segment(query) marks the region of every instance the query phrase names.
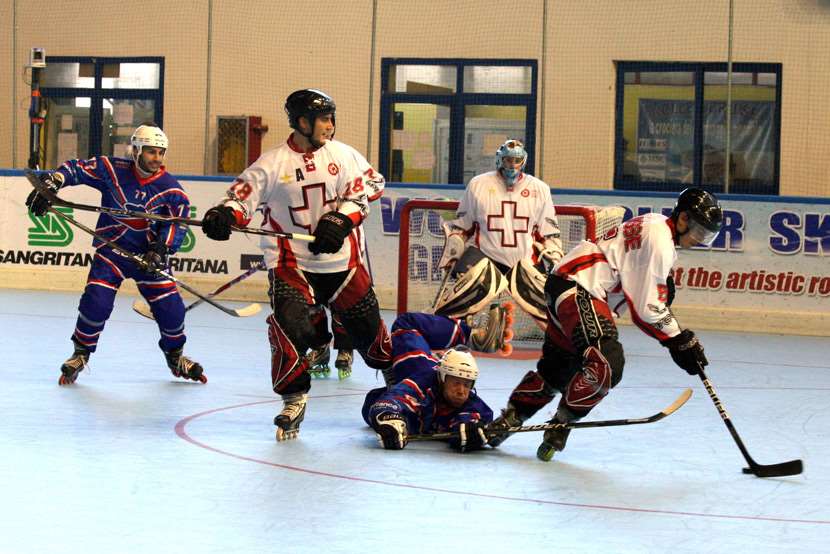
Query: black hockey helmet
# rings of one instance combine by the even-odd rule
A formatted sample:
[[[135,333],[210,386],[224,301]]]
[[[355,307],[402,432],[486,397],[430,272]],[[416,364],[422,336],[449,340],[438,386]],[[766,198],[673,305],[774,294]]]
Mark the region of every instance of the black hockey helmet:
[[[696,187],[684,189],[679,195],[672,213],[672,219],[676,220],[680,213],[687,212],[689,216],[689,232],[693,233],[701,244],[710,245],[714,240],[720,230],[723,220],[722,209],[713,194]]]
[[[327,94],[315,89],[302,89],[294,92],[289,95],[286,100],[284,109],[289,119],[289,124],[291,128],[300,131],[299,118],[303,116],[307,118],[309,123],[313,128],[315,120],[318,116],[331,113],[333,122],[336,109],[335,101]]]

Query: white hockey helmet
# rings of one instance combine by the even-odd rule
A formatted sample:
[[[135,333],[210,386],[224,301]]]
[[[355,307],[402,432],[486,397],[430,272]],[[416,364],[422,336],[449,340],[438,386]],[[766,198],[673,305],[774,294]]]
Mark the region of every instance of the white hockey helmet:
[[[443,383],[448,375],[475,382],[478,378],[479,372],[477,364],[469,348],[463,345],[459,345],[446,351],[439,361],[437,368],[439,376],[439,380]]]
[[[520,140],[514,139],[509,139],[500,146],[497,151],[495,157],[495,164],[496,168],[505,178],[509,186],[512,186],[521,171],[523,171],[527,162],[528,156],[523,144]],[[507,168],[503,168],[503,160],[507,157],[511,157],[515,159],[522,159],[521,166],[517,169],[513,167]]]
[[[161,148],[167,150],[169,142],[167,136],[158,126],[145,124],[138,127],[134,132],[130,140],[133,150],[133,159],[137,160],[144,146],[149,146]]]

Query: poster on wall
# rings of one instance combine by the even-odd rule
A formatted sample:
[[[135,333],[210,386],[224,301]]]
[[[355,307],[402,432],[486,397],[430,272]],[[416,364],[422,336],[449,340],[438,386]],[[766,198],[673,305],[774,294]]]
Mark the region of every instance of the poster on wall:
[[[694,102],[686,100],[639,99],[637,131],[637,159],[641,180],[662,181],[689,184],[693,183],[694,149]],[[774,175],[774,151],[773,147],[774,129],[774,103],[766,101],[732,101],[731,122],[732,177],[737,181],[746,180],[772,182]],[[703,183],[723,182],[725,139],[726,102],[706,101],[703,106]]]

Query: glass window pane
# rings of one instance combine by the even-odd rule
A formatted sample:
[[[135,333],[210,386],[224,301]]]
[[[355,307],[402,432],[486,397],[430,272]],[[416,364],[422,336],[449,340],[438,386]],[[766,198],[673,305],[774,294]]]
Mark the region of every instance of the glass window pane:
[[[757,84],[760,86],[766,86],[777,87],[777,74],[773,73],[757,73]]]
[[[463,71],[464,83],[464,92],[471,93],[498,93],[531,94],[532,71],[531,67],[523,66],[465,66]]]
[[[88,140],[89,136],[89,128],[90,98],[46,98],[47,110],[44,129],[45,137],[45,151],[43,168],[56,168],[66,160],[79,158],[84,159],[90,157]]]
[[[104,64],[103,69],[102,88],[125,89],[123,88],[142,89],[155,89],[159,87],[160,79],[160,65],[157,63],[118,63],[114,64]]]
[[[624,89],[623,110],[623,163],[622,174],[628,180],[691,184],[693,180],[694,156],[694,89],[692,72],[641,72],[641,84],[627,84]]]
[[[775,128],[776,90],[774,86],[752,84],[752,73],[735,73],[741,77],[738,85],[733,78],[731,116],[730,153],[730,192],[762,192],[760,188],[768,189],[774,187],[775,159]],[[704,140],[702,181],[704,185],[724,186],[726,158],[726,136],[725,132],[727,88],[725,82],[717,85],[716,81],[704,87]]]
[[[104,99],[103,104],[102,131],[102,143],[101,154],[118,157],[129,157],[130,138],[136,127],[143,123],[153,121],[155,112],[155,101],[147,99]]]
[[[640,72],[640,84],[647,85],[670,85],[689,86],[693,85],[694,73],[685,71],[677,72],[668,71],[664,72]]]
[[[395,65],[390,68],[388,88],[389,92],[396,92],[414,94],[451,94],[456,92],[456,77],[457,71],[455,66],[439,65]]]
[[[704,72],[704,85],[725,85],[727,82],[727,72]],[[753,73],[747,73],[733,72],[732,77],[732,85],[745,84],[752,84],[753,80]]]
[[[465,122],[464,165],[463,183],[467,183],[476,175],[494,170],[494,159],[497,148],[508,139],[517,139],[525,142],[525,135],[527,114],[525,106],[509,106],[469,105],[465,108]]]
[[[449,170],[450,110],[449,106],[432,104],[410,103],[395,103],[392,109],[390,174],[389,181],[413,183],[447,183]]]
[[[42,70],[41,77],[40,86],[45,87],[80,88],[94,88],[94,72],[92,64],[69,63],[59,62],[48,62],[47,66]]]

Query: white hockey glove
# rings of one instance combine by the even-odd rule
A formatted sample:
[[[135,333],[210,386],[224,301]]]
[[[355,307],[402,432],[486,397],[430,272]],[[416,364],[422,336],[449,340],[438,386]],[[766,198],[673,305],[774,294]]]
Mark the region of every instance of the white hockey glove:
[[[465,247],[465,241],[461,233],[456,232],[447,236],[442,256],[439,262],[439,267],[446,270],[450,269],[456,261],[460,258],[464,251]]]
[[[558,236],[549,236],[545,238],[539,255],[545,266],[546,273],[550,273],[552,271],[553,267],[563,256],[563,252],[561,240]]]
[[[406,423],[404,418],[400,413],[390,412],[382,412],[376,416],[374,428],[376,432],[378,440],[384,449],[396,450],[400,450],[404,448],[407,442],[406,435]]]

